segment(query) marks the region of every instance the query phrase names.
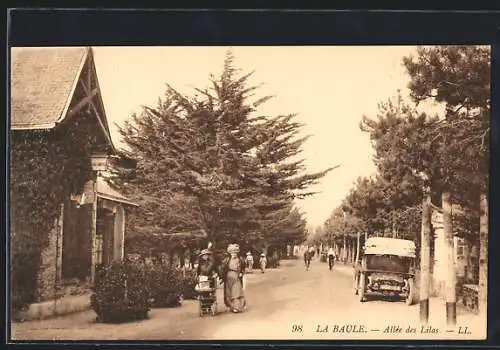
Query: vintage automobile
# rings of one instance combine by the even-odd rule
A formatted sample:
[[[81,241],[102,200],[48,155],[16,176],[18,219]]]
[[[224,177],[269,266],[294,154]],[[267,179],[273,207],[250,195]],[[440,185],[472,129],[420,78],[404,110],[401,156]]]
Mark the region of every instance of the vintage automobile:
[[[415,303],[416,294],[415,285],[415,259],[416,249],[413,241],[400,239],[380,237],[373,237],[366,240],[363,249],[363,256],[360,262],[356,265],[355,274],[355,292],[361,302],[366,301],[367,295],[373,296],[380,295],[388,296],[390,295],[403,297],[407,305],[411,305]]]

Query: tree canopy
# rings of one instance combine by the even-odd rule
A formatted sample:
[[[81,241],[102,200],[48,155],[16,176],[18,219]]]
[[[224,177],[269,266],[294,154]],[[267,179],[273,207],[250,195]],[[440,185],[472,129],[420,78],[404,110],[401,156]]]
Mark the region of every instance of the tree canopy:
[[[488,156],[490,101],[490,51],[488,47],[474,46],[418,47],[416,55],[410,55],[402,60],[409,76],[410,101],[404,101],[399,91],[396,96],[380,103],[377,116],[362,116],[360,128],[369,134],[375,154],[374,161],[378,171],[376,176],[358,180],[341,205],[333,210],[331,216],[325,223],[326,233],[333,231],[339,235],[346,230],[339,215],[339,210],[347,211],[362,223],[361,228],[370,234],[388,232],[418,241],[421,211],[422,179],[432,186],[432,202],[435,209],[440,210],[441,193],[444,188],[451,192],[454,206],[454,228],[458,234],[464,237],[472,237],[478,230],[479,206],[479,192],[486,190]],[[417,111],[419,103],[428,100],[445,104],[445,114],[440,116],[431,116]]]
[[[299,242],[305,239],[305,221],[301,212],[295,207],[293,200],[315,194],[308,189],[334,168],[311,174],[304,172],[303,159],[298,158],[307,137],[299,137],[302,125],[294,120],[295,115],[262,116],[258,114],[258,107],[272,97],[254,97],[257,86],[248,86],[248,79],[252,73],[242,74],[234,67],[232,52],[227,52],[222,73],[219,77],[210,76],[210,88],[197,88],[194,96],[187,96],[168,86],[164,97],[160,99],[156,108],[144,107],[141,115],[135,115],[119,130],[128,149],[128,155],[138,160],[137,169],[130,171],[119,169],[114,183],[139,201],[141,206],[132,217],[130,231],[147,238],[153,232],[170,234],[178,230],[201,229],[215,246],[225,248],[226,243],[235,242],[250,246],[262,241]]]

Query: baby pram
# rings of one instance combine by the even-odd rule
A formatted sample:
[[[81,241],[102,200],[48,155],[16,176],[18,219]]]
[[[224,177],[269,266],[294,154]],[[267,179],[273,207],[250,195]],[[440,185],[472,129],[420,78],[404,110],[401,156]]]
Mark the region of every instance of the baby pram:
[[[195,289],[198,294],[199,308],[199,313],[200,317],[207,315],[215,316],[217,313],[217,299],[216,295],[217,277],[210,279],[206,276],[199,276],[199,280],[197,285]]]

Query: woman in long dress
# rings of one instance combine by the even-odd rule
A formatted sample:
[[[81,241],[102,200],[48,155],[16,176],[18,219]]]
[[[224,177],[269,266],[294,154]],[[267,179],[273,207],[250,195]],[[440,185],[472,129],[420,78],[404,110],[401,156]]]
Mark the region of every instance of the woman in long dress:
[[[224,303],[232,312],[237,313],[244,311],[246,304],[243,287],[243,276],[245,272],[245,262],[243,258],[239,257],[239,246],[235,244],[230,244],[227,250],[230,256],[226,257],[221,266],[221,272],[220,274],[224,282]]]
[[[199,262],[197,272],[198,277],[201,276],[205,276],[209,279],[211,288],[216,288],[216,279],[215,281],[217,270],[216,272],[215,262],[212,253],[209,249],[203,249],[200,253],[199,258]]]

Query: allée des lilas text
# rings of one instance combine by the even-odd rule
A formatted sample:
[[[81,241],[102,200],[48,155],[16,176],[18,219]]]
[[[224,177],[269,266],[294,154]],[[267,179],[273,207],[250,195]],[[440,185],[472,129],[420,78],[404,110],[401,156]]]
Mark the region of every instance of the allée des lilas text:
[[[439,329],[434,327],[430,325],[423,325],[419,327],[409,326],[405,328],[402,327],[398,325],[389,325],[382,329],[382,333],[397,334],[404,334],[402,333],[411,334],[418,334],[416,333],[425,334],[435,334],[439,333]]]
[[[342,333],[346,334],[359,333],[368,333],[368,328],[364,325],[357,324],[333,325],[322,325],[318,324],[316,330],[317,333]],[[399,334],[400,333],[412,333],[431,334],[435,334],[439,333],[439,329],[431,326],[427,326],[415,327],[409,326],[405,328],[397,325],[390,325],[378,330],[371,330],[374,331],[380,331],[383,333]]]

